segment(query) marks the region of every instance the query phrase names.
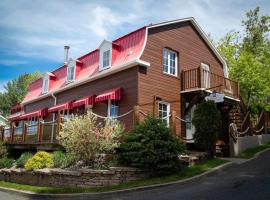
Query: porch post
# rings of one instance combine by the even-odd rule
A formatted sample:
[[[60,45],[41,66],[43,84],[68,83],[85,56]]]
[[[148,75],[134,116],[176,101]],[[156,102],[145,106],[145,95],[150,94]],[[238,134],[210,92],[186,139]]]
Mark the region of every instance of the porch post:
[[[4,141],[4,129],[5,131],[4,126],[0,126],[1,140],[3,143]]]
[[[27,124],[24,120],[23,122],[23,142],[25,143],[26,140],[27,130],[28,129]]]
[[[12,122],[11,125],[11,141],[9,142],[13,143],[14,137],[15,127],[14,126],[14,122]]]
[[[197,80],[198,78],[197,83],[197,87],[200,88],[201,88],[202,84],[201,81],[202,83],[201,73],[202,75],[201,70],[202,70],[201,67],[198,67],[197,72]]]
[[[43,123],[42,125],[41,120],[42,119],[38,118],[38,141],[39,143],[42,142],[43,126]]]

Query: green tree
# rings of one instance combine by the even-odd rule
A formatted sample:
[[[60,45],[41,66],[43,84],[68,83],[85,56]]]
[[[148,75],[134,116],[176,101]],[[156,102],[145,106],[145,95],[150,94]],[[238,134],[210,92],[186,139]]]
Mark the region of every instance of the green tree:
[[[246,19],[241,22],[244,29],[243,33],[235,31],[232,31],[226,34],[225,37],[220,40],[218,44],[218,48],[225,58],[229,67],[229,77],[240,82],[240,93],[246,104],[253,113],[257,114],[261,108],[269,109],[270,84],[270,42],[269,35],[270,17],[266,15],[264,16],[260,16],[260,11],[259,7],[254,8],[256,9],[246,12]]]
[[[28,88],[30,83],[38,79],[42,76],[40,72],[35,72],[32,74],[25,74],[21,75],[17,78],[8,82],[4,87],[6,92],[0,93],[0,110],[2,110],[4,116],[6,116],[10,114],[10,110],[12,106],[16,104],[21,102],[24,98],[27,93]]]
[[[214,102],[212,101],[204,101],[197,106],[194,112],[194,116],[193,117],[192,122],[195,127],[195,131],[194,138],[196,145],[200,147],[209,152],[209,153],[212,157],[214,154],[214,149],[218,134],[221,129],[221,115]]]

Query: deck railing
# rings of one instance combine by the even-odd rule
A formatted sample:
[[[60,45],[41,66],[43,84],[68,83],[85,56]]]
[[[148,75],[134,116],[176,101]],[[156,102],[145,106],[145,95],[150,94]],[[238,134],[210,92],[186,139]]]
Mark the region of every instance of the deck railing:
[[[182,74],[182,91],[187,91],[185,92],[203,89],[212,91],[214,90],[218,92],[223,93],[228,96],[235,98],[239,98],[239,86],[238,82],[234,81],[212,72],[204,69],[200,67],[189,70],[183,71]]]
[[[61,118],[54,121],[45,122],[40,120],[35,124],[28,125],[27,123],[24,123],[23,126],[18,126],[20,127],[13,126],[9,128],[0,128],[1,141],[5,143],[12,144],[33,144],[56,143],[58,142],[57,137],[60,131],[61,123],[65,121],[64,120],[61,116]]]

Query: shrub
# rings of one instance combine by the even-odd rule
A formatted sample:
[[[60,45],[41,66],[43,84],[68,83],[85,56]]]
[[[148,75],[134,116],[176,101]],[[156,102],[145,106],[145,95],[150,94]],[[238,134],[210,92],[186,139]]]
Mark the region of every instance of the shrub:
[[[6,147],[1,141],[0,143],[0,158],[6,157],[8,152]]]
[[[53,157],[54,167],[59,168],[66,168],[72,165],[73,163],[74,165],[74,158],[69,154],[67,154],[61,151],[56,151],[53,153]]]
[[[115,120],[110,120],[106,121],[104,125],[100,123],[97,123],[97,118],[89,112],[82,116],[75,116],[68,121],[64,123],[63,127],[59,135],[59,140],[61,145],[66,149],[67,153],[73,156],[76,161],[82,161],[85,165],[89,165],[93,167],[102,165],[105,161],[106,156],[103,154],[110,154],[115,152],[115,150],[119,145],[119,137],[123,130],[123,125],[119,121]]]
[[[16,166],[19,167],[23,168],[27,161],[31,158],[32,158],[33,154],[30,152],[26,152],[22,153],[18,160],[16,162]]]
[[[194,138],[196,144],[200,147],[209,152],[210,155],[213,156],[214,152],[215,145],[219,131],[221,131],[221,115],[214,102],[212,101],[205,101],[200,104],[196,107],[192,121],[195,127],[195,131]]]
[[[9,158],[5,157],[1,158],[0,159],[0,168],[11,168],[13,165],[13,160]]]
[[[178,155],[185,150],[185,146],[181,144],[178,138],[174,136],[169,128],[159,119],[148,116],[144,121],[144,122],[134,127],[132,131],[127,134],[123,135],[123,141],[121,144],[119,149],[120,153],[120,162],[127,165],[144,169],[148,170],[154,174],[165,174],[169,173],[178,168],[179,162]]]
[[[28,160],[24,166],[25,169],[28,170],[35,169],[39,169],[48,168],[53,166],[53,160],[52,155],[48,153],[43,151],[38,151],[33,157]]]

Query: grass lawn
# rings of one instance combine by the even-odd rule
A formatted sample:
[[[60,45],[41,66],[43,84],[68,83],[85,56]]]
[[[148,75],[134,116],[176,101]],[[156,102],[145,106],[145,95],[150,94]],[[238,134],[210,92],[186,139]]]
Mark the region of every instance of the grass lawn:
[[[270,148],[270,142],[262,145],[261,145],[251,148],[247,149],[241,153],[238,157],[245,158],[250,158],[252,157],[257,153],[268,148]]]
[[[19,190],[23,190],[38,193],[69,193],[92,192],[104,192],[118,190],[131,188],[150,185],[170,182],[180,180],[198,175],[211,169],[227,162],[227,161],[219,159],[212,159],[204,161],[202,163],[189,167],[186,168],[177,173],[171,175],[152,178],[145,179],[131,182],[114,186],[113,186],[94,188],[87,187],[83,188],[64,188],[48,187],[44,187],[25,185],[0,181],[0,187],[11,188]]]

